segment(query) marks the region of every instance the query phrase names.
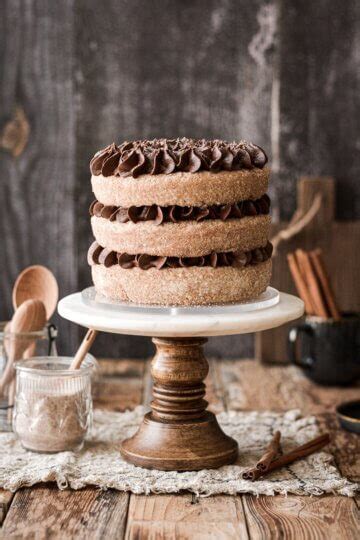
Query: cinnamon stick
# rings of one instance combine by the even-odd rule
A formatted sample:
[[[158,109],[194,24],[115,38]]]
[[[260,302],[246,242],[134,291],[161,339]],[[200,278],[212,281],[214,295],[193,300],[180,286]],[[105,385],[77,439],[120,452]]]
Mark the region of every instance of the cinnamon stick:
[[[319,436],[296,448],[287,454],[291,454],[301,449],[307,449],[314,446],[321,444],[326,441],[326,445],[330,442],[330,438],[329,433],[324,433],[326,434],[319,435]]]
[[[263,472],[256,468],[256,467],[249,469],[242,474],[243,479],[254,481],[272,471],[280,468],[294,462],[320,450],[330,442],[330,437],[328,433],[326,433],[296,448],[292,451],[277,458],[271,462],[267,470]]]
[[[318,280],[321,286],[324,298],[329,310],[332,317],[335,321],[339,321],[341,317],[335,301],[335,298],[322,256],[322,252],[320,248],[314,250],[309,253],[312,264],[316,274]]]
[[[311,315],[315,315],[315,310],[309,290],[300,270],[298,263],[294,254],[290,252],[287,257],[289,268],[295,284],[298,293],[305,305],[305,310],[307,314]]]
[[[276,431],[272,439],[267,447],[265,452],[256,465],[256,469],[261,470],[259,471],[265,472],[268,468],[270,464],[275,458],[279,452],[281,435],[280,431]]]
[[[329,318],[329,314],[327,310],[326,305],[323,299],[319,285],[317,281],[315,273],[313,269],[309,255],[304,250],[298,249],[295,253],[298,263],[304,273],[307,286],[309,292],[311,297],[312,302],[315,308],[315,315],[325,318]]]

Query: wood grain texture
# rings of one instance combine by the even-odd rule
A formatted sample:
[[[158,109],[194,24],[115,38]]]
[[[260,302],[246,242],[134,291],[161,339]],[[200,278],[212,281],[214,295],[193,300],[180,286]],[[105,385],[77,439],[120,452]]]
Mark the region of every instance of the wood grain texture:
[[[142,382],[144,371],[148,363],[143,361],[139,361],[132,359],[125,359],[114,361],[112,359],[102,358],[98,360],[100,368],[100,373],[102,378],[106,377],[121,380],[122,378],[129,379],[133,379]]]
[[[143,540],[151,538],[168,540],[181,538],[185,540],[210,539],[216,540],[237,539],[247,540],[249,538],[242,504],[240,497],[218,496],[196,499],[196,497],[189,494],[175,496],[171,495],[142,496],[131,496],[129,510],[126,536],[129,540],[136,539]]]
[[[360,3],[354,0],[343,3],[339,0],[330,3],[325,0],[301,3],[293,1],[279,0],[278,34],[279,44],[279,67],[276,75],[278,90],[273,106],[277,111],[272,129],[273,136],[273,155],[276,159],[272,180],[278,207],[283,218],[288,219],[295,209],[295,180],[302,175],[331,175],[338,181],[337,196],[337,217],[343,219],[354,219],[360,216],[360,205],[358,181],[360,170],[360,161],[353,158],[357,153],[357,135],[359,128],[360,88],[359,52],[360,26]]]
[[[327,540],[352,540],[358,537],[360,532],[359,521],[359,512],[354,499],[329,495],[321,497],[302,497],[290,495],[286,497],[243,496],[244,509],[250,533],[252,539],[257,540],[265,538],[271,540],[286,538],[288,540],[306,540],[310,539]]]
[[[207,468],[215,468],[232,463],[237,458],[237,443],[222,431],[213,413],[207,410],[208,403],[204,399],[206,389],[203,382],[209,371],[208,363],[204,355],[203,348],[206,338],[153,338],[153,342],[156,346],[156,353],[151,364],[151,374],[154,382],[153,389],[153,399],[151,403],[151,412],[147,413],[135,434],[121,443],[121,453],[123,458],[134,465],[152,469],[175,471],[201,470]]]
[[[3,538],[55,538],[68,539],[73,538],[84,539],[123,538],[124,534],[128,504],[128,494],[116,492],[115,490],[101,491],[91,488],[87,488],[76,491],[59,491],[56,487],[36,486],[32,488],[22,489],[16,493],[12,504],[3,526],[2,532]]]
[[[94,406],[103,409],[117,411],[123,411],[134,408],[142,401],[143,389],[143,375],[145,367],[145,362],[138,360],[129,360],[120,363],[112,361],[100,361],[101,371],[101,377],[100,381],[96,383],[97,387],[96,397],[94,401]]]
[[[3,2],[0,24],[0,52],[3,71],[0,80],[0,139],[19,108],[29,126],[28,139],[20,152],[13,152],[5,146],[0,147],[0,177],[2,185],[2,209],[0,219],[0,233],[2,240],[2,256],[0,290],[1,300],[0,307],[2,320],[11,316],[11,289],[17,275],[25,266],[38,263],[48,266],[59,280],[62,296],[76,290],[77,281],[74,196],[75,190],[74,162],[75,156],[75,112],[73,86],[72,60],[74,56],[73,29],[73,2],[69,0],[51,5],[45,1],[23,3],[16,0]],[[77,334],[76,327],[56,318],[63,336],[61,349],[65,354],[75,349]],[[23,136],[15,125],[15,138]]]

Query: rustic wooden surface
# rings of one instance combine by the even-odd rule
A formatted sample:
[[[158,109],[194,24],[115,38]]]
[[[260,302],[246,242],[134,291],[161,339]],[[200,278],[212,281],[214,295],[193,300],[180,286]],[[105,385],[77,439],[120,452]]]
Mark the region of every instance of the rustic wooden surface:
[[[302,174],[330,174],[337,179],[337,214],[342,220],[360,217],[358,139],[360,99],[359,78],[360,3],[356,0],[321,0],[304,4],[295,0],[192,0],[151,2],[144,0],[97,0],[51,2],[43,0],[3,0],[0,22],[0,179],[2,190],[0,233],[2,240],[2,263],[0,267],[0,319],[9,318],[11,310],[11,286],[20,270],[28,264],[45,263],[54,271],[59,281],[62,296],[90,284],[90,274],[86,261],[86,252],[91,239],[87,208],[91,198],[88,163],[94,152],[110,142],[127,138],[192,136],[235,139],[245,136],[269,150],[273,172],[272,189],[274,219],[288,219],[295,208],[295,181]],[[147,357],[153,352],[150,340],[138,337],[108,337],[98,339],[97,352],[115,357]],[[207,348],[212,356],[238,356],[251,351],[252,338],[248,336],[212,339]],[[60,320],[60,350],[66,354],[74,351],[78,343],[78,332],[75,326]]]
[[[50,484],[20,490],[13,496],[5,492],[0,492],[0,513],[3,523],[0,535],[4,538],[51,538],[65,540],[72,538],[112,539],[125,537],[129,539],[222,539],[311,539],[352,540],[360,536],[359,503],[354,499],[339,496],[307,497],[293,496],[257,497],[248,495],[199,498],[192,494],[170,495],[137,495],[110,490],[103,492],[90,487],[76,492],[68,490],[60,492]],[[330,430],[333,436],[331,450],[342,473],[355,481],[360,481],[360,441],[358,436],[340,430],[335,419],[334,410],[338,402],[358,396],[360,387],[342,389],[317,387],[305,378],[297,368],[276,366],[266,367],[252,360],[240,361],[211,361],[207,384],[207,396],[212,411],[219,412],[227,408],[244,410],[257,409],[286,410],[297,406],[305,414],[316,414],[324,430]],[[102,362],[103,378],[98,404],[119,410],[133,407],[142,402],[148,405],[150,393],[150,376],[148,365],[143,361],[126,360],[118,362]]]

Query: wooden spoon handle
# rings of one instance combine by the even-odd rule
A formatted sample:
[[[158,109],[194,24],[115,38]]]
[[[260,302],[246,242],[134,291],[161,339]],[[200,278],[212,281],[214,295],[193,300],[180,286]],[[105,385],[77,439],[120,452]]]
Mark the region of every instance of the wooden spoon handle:
[[[33,341],[27,348],[23,354],[23,359],[28,359],[34,356],[35,355],[36,347],[36,341]]]
[[[82,362],[92,345],[98,333],[97,330],[89,329],[86,334],[69,368],[71,370],[75,370],[80,368]]]

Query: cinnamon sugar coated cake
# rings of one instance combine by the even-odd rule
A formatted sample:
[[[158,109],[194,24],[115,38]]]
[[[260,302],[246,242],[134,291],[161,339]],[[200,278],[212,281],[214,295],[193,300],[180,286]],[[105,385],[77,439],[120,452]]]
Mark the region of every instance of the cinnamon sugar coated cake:
[[[113,144],[98,152],[91,161],[92,187],[95,197],[90,209],[91,223],[95,241],[89,249],[88,258],[96,291],[108,298],[139,304],[175,305],[182,306],[233,303],[258,297],[266,288],[270,282],[272,245],[268,242],[270,223],[270,200],[267,194],[269,172],[266,153],[259,147],[246,141],[228,143],[220,140],[196,140],[183,138],[174,140],[161,139],[125,142],[119,146]]]

